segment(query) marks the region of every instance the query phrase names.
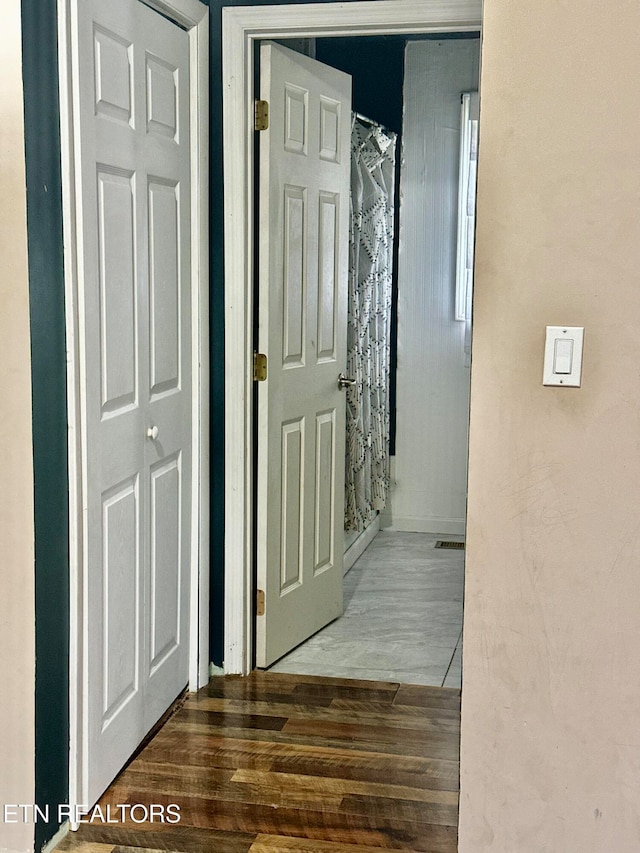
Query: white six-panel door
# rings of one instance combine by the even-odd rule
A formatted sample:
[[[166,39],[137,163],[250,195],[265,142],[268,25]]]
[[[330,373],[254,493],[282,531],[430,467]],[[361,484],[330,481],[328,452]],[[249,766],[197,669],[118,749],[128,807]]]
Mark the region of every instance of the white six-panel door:
[[[86,769],[82,802],[93,803],[188,681],[188,613],[191,470],[191,392],[189,86],[188,34],[136,0],[85,0],[78,4],[77,38],[80,165],[78,186],[80,327],[83,361],[86,504],[84,515],[87,576],[84,607],[83,654],[87,692],[83,714],[84,750]]]
[[[345,370],[346,348],[351,98],[350,76],[271,42],[260,46],[261,98],[269,102],[269,129],[260,134],[259,332],[259,349],[268,356],[268,379],[259,385],[258,422],[258,511],[257,546],[258,586],[264,593],[264,614],[257,617],[257,665],[264,668],[342,613],[345,429],[345,394],[338,386],[338,375]]]

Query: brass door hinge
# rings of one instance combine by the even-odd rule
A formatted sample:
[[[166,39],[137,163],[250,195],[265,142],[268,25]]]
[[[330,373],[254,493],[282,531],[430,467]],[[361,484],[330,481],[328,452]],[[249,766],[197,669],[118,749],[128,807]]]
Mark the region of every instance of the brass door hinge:
[[[265,615],[265,594],[264,590],[258,589],[257,593],[256,612],[257,616],[261,616]]]
[[[253,379],[258,382],[267,380],[267,355],[260,353],[254,353],[253,374]]]
[[[269,105],[267,100],[255,100],[255,110],[254,117],[255,115],[254,129],[257,131],[263,131],[269,128]]]

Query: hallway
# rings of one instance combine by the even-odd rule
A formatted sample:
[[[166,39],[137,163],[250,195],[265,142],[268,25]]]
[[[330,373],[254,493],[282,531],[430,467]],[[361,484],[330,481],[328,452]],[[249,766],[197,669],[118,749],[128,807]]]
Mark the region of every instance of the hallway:
[[[460,691],[431,687],[255,672],[250,677],[215,677],[199,694],[192,695],[125,770],[99,802],[103,806],[121,804],[178,804],[181,818],[178,824],[120,822],[87,824],[68,836],[56,850],[80,853],[131,853],[160,850],[181,853],[376,853],[390,849],[418,853],[454,853],[457,847]]]
[[[464,571],[464,550],[435,549],[437,539],[456,540],[462,537],[382,531],[372,542],[344,579],[344,615],[274,664],[269,671],[348,678],[396,681],[402,683],[461,688],[462,614]]]

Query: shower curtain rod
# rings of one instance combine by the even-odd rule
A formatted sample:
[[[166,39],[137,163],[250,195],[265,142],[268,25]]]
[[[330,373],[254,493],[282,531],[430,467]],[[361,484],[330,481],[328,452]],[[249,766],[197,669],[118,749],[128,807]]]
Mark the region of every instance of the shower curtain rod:
[[[354,116],[362,122],[378,128],[387,134],[397,135],[395,132],[390,130],[385,126],[379,122],[375,121],[364,115],[358,112],[354,112]]]

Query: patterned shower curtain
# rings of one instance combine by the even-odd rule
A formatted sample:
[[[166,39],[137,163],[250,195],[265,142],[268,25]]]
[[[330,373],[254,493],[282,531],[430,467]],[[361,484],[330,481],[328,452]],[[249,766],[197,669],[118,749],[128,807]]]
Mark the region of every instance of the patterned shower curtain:
[[[390,330],[392,291],[392,264],[396,135],[365,123],[354,116],[351,143],[351,211],[347,375],[358,383],[347,391],[347,430],[345,531],[362,531],[385,506],[389,484],[389,422]]]

